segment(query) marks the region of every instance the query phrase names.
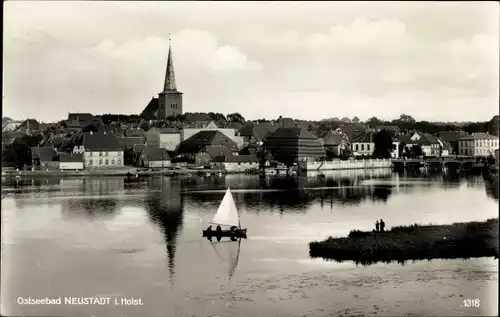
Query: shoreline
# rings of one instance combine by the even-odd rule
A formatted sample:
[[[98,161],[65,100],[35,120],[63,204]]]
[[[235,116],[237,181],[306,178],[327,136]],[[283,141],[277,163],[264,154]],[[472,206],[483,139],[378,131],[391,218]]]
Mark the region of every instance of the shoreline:
[[[328,240],[309,242],[309,253],[312,258],[322,258],[339,262],[352,261],[365,265],[374,264],[378,262],[402,262],[414,260],[449,259],[463,259],[483,257],[493,257],[498,258],[499,250],[499,222],[498,217],[481,222],[454,223],[450,225],[418,225],[394,227],[385,232],[366,232],[354,230],[349,233],[348,237],[336,238],[329,237]]]

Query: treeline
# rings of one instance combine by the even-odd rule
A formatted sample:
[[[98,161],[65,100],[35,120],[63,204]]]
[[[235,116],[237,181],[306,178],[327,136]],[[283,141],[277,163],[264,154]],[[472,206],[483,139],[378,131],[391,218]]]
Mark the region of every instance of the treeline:
[[[2,166],[9,167],[16,167],[21,168],[25,165],[31,165],[32,158],[31,155],[31,148],[39,145],[43,138],[40,134],[37,135],[25,135],[21,137],[16,138],[12,144],[4,145],[2,153]]]

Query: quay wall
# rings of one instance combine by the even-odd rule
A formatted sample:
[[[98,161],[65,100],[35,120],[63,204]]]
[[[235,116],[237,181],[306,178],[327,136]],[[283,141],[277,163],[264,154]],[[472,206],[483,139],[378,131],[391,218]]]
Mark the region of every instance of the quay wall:
[[[335,161],[302,162],[298,163],[301,170],[310,171],[316,170],[317,171],[336,170],[355,169],[363,169],[386,168],[392,168],[392,159],[366,159],[368,160],[363,160],[343,161],[339,160]]]

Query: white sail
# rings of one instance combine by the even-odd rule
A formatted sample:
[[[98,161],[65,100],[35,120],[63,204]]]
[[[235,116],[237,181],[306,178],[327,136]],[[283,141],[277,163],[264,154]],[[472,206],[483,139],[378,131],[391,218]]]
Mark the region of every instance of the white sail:
[[[238,241],[213,242],[212,245],[219,259],[223,262],[226,267],[229,280],[230,282],[237,268],[240,251],[241,239],[238,239]]]
[[[222,201],[214,217],[211,222],[211,223],[223,226],[235,226],[240,227],[239,215],[236,206],[229,188],[228,188]]]

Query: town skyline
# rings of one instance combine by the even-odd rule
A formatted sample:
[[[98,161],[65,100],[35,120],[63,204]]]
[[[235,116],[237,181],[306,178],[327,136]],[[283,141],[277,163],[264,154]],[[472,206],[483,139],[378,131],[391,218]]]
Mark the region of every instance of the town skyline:
[[[358,117],[362,122],[373,117],[386,120],[397,119],[402,112],[411,115],[418,121],[445,122],[487,121],[498,113],[498,10],[492,10],[490,3],[411,3],[350,5],[346,3],[248,3],[242,11],[242,4],[224,3],[170,3],[164,2],[130,3],[80,2],[20,2],[6,2],[5,13],[3,116],[19,119],[32,118],[47,122],[63,119],[68,112],[139,114],[150,99],[161,91],[164,79],[170,31],[178,88],[184,95],[184,112],[240,113],[248,120],[283,117],[317,121],[334,117]],[[250,22],[244,25],[236,23],[244,17]],[[173,19],[161,19],[162,15],[171,15]],[[315,19],[306,18],[314,13]]]

